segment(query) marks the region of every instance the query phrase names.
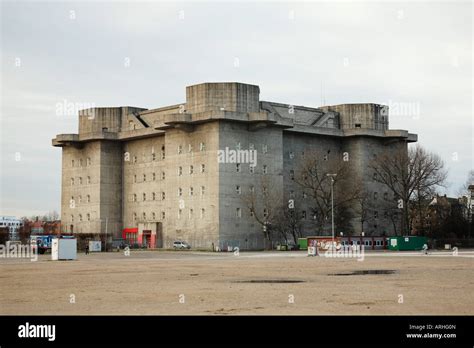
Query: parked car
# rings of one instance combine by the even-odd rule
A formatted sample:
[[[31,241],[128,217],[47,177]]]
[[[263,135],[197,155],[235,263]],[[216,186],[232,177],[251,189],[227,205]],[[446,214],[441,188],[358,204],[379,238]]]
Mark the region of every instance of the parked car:
[[[176,249],[189,249],[192,247],[189,244],[183,241],[177,241],[173,242],[173,248]]]

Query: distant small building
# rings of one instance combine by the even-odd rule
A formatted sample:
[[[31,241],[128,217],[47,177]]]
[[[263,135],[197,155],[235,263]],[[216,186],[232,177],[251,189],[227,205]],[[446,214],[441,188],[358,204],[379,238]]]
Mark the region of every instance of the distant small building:
[[[13,241],[15,240],[19,240],[19,230],[23,225],[23,224],[22,220],[17,218],[13,216],[0,216],[0,228],[4,227],[8,229],[10,234],[9,239]]]
[[[61,222],[60,220],[50,221],[45,221],[39,220],[37,217],[36,221],[29,221],[26,223],[30,226],[31,235],[57,235],[61,234]]]
[[[457,198],[452,197],[448,197],[445,195],[437,195],[431,199],[421,204],[421,207],[414,206],[412,209],[412,214],[413,218],[412,223],[412,235],[421,235],[425,234],[430,235],[442,226],[445,221],[450,217],[456,216],[459,217],[468,218],[468,200],[465,196]]]

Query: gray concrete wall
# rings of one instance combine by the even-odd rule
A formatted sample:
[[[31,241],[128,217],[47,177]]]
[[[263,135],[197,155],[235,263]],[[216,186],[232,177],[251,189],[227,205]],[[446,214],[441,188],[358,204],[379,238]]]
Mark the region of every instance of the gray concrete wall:
[[[131,128],[129,122],[133,122],[137,126],[133,129],[138,129],[143,128],[143,125],[137,120],[133,114],[134,112],[138,113],[147,109],[134,107],[99,107],[95,108],[85,109],[79,112],[79,134],[83,135],[102,132],[104,129],[108,132],[117,132],[129,130]]]
[[[314,206],[309,190],[305,189],[297,183],[298,175],[302,170],[302,166],[308,157],[316,153],[321,154],[320,160],[324,165],[324,155],[328,155],[328,159],[339,158],[342,160],[342,154],[341,139],[327,136],[317,136],[291,132],[285,132],[283,138],[284,185],[285,189],[285,200],[290,199],[290,193],[293,192],[295,203],[300,211],[305,211],[307,217],[301,221],[302,232],[303,236],[331,234],[331,224],[326,224],[322,231],[318,231],[310,209]],[[296,181],[290,178],[290,172],[292,169],[295,173]],[[303,198],[305,190],[307,194],[307,198]],[[293,158],[289,157],[293,152]]]
[[[166,212],[166,195],[164,202],[162,199],[162,192],[166,192],[166,178],[162,180],[162,173],[166,171],[166,162],[162,158],[162,149],[165,143],[163,135],[156,137],[130,141],[123,143],[123,214],[124,228],[136,228],[139,222],[149,221],[162,221],[162,212]],[[155,199],[153,199],[153,193],[155,193]],[[143,219],[143,213],[145,213],[145,219]],[[145,193],[145,200],[142,198]],[[135,194],[136,200],[133,199]]]
[[[348,129],[355,128],[356,124],[360,124],[360,128],[365,129],[383,130],[388,129],[388,106],[368,103],[362,103],[360,104],[346,104],[322,107],[321,110],[327,111],[331,110],[339,113],[340,120],[342,129]]]
[[[61,216],[63,227],[63,232],[71,233],[71,225],[74,232],[85,232],[89,233],[99,231],[100,227],[96,222],[99,216],[100,210],[100,142],[92,142],[84,145],[82,149],[71,146],[64,147],[62,153],[62,182],[61,205]],[[87,203],[87,195],[90,195],[90,203]],[[87,158],[90,158],[90,165],[87,164]],[[87,214],[90,214],[90,221],[87,220]],[[86,182],[88,177],[90,177],[90,183]],[[82,217],[82,223],[80,220],[80,214]],[[74,185],[71,181],[74,180]],[[79,183],[82,179],[82,184]]]
[[[148,221],[158,221],[163,223],[163,245],[171,248],[173,240],[182,240],[186,241],[196,248],[210,248],[213,242],[217,244],[218,236],[218,211],[217,207],[218,191],[218,169],[217,164],[218,128],[216,124],[204,124],[195,128],[194,132],[186,132],[179,130],[171,129],[163,136],[130,141],[124,144],[124,153],[128,153],[129,160],[124,162],[124,227],[129,228]],[[162,159],[162,149],[163,145],[165,149],[165,159]],[[201,142],[206,147],[201,151],[200,146]],[[178,146],[181,146],[181,154],[178,154]],[[190,175],[190,166],[193,166],[193,173]],[[178,196],[179,187],[182,191],[182,195]],[[201,165],[204,165],[204,173],[201,172]],[[181,166],[181,175],[177,172]],[[202,208],[205,212],[201,218]],[[180,199],[183,203],[180,209]],[[152,159],[155,152],[155,160]],[[179,218],[179,209],[181,213]]]
[[[370,196],[370,209],[369,216],[363,228],[359,218],[353,219],[353,225],[355,229],[355,234],[360,234],[363,230],[366,235],[380,235],[384,234],[389,235],[394,233],[393,223],[388,219],[384,217],[384,213],[387,209],[391,209],[396,206],[396,202],[392,194],[385,185],[374,180],[373,173],[369,166],[371,162],[377,155],[387,152],[395,152],[401,147],[406,148],[406,143],[402,141],[390,142],[386,142],[383,138],[363,137],[352,137],[344,139],[344,150],[350,155],[351,169],[351,175],[354,179],[354,182],[362,184],[364,191]],[[375,210],[378,214],[378,218],[373,217]],[[374,198],[374,193],[377,193],[377,198]]]
[[[101,233],[107,233],[108,238],[120,238],[122,234],[123,221],[122,220],[122,163],[123,159],[122,154],[122,145],[120,142],[106,141],[100,141],[100,182],[99,186],[100,192],[100,206],[98,219],[100,220],[101,228]]]
[[[249,132],[246,124],[227,122],[220,122],[219,135],[220,150],[227,148],[235,150],[239,147],[243,150],[248,150],[252,145],[257,152],[257,160],[254,173],[250,173],[250,163],[241,163],[240,173],[237,172],[236,163],[221,163],[219,167],[220,176],[219,189],[219,203],[220,247],[236,246],[242,249],[254,249],[263,248],[263,235],[262,226],[251,216],[244,196],[249,194],[250,186],[254,186],[258,200],[263,200],[262,184],[268,184],[268,190],[283,193],[283,162],[282,155],[283,149],[282,130],[277,128],[263,128],[257,131]],[[237,208],[241,208],[241,217],[237,217]],[[236,189],[238,184],[242,190],[240,196]],[[267,166],[267,174],[263,173],[263,166]]]
[[[207,111],[217,111],[222,110],[238,112],[259,112],[259,86],[237,83],[205,83],[186,87],[186,108],[188,113],[197,113]]]
[[[351,181],[351,185],[362,185],[361,189],[371,197],[373,207],[371,207],[369,215],[363,226],[358,216],[351,220],[352,227],[351,231],[335,231],[346,234],[351,233],[357,235],[364,231],[366,235],[373,235],[392,234],[394,230],[392,221],[384,217],[385,210],[392,209],[396,203],[392,194],[385,185],[375,181],[369,165],[375,155],[388,151],[395,152],[400,146],[407,147],[404,141],[386,142],[383,138],[367,137],[358,137],[342,138],[308,135],[289,132],[285,132],[283,137],[284,151],[284,176],[285,200],[289,199],[291,190],[293,191],[295,202],[299,205],[298,209],[306,211],[308,217],[302,221],[302,231],[304,235],[313,235],[330,234],[331,226],[328,222],[322,231],[317,231],[310,212],[313,203],[311,197],[303,198],[303,188],[290,178],[290,170],[294,170],[297,174],[303,160],[302,155],[315,151],[326,154],[330,157],[335,156],[342,161],[345,152],[348,155]],[[344,195],[345,187],[335,187],[335,195]],[[354,202],[353,213],[359,215],[359,202]],[[374,218],[374,211],[378,212],[378,217]],[[292,151],[294,158],[289,158]],[[324,159],[320,158],[323,166]],[[375,199],[374,193],[377,193]]]
[[[165,137],[165,143],[167,151],[166,163],[167,169],[167,196],[169,200],[167,204],[168,213],[164,226],[165,245],[171,246],[172,242],[177,239],[186,241],[196,248],[211,248],[213,243],[217,244],[219,231],[218,190],[219,174],[217,160],[218,138],[218,123],[207,123],[194,128],[193,133],[175,129],[168,130]],[[201,174],[201,165],[205,165],[205,172]],[[200,144],[205,143],[205,148],[201,152]],[[193,174],[190,174],[190,166],[193,166]],[[178,196],[179,187],[182,191],[182,195]],[[182,170],[182,174],[177,173],[180,166]],[[202,209],[204,209],[204,216],[200,217]],[[177,153],[180,146],[182,150],[181,154]],[[204,186],[204,195],[200,192]],[[189,193],[192,187],[192,195]]]

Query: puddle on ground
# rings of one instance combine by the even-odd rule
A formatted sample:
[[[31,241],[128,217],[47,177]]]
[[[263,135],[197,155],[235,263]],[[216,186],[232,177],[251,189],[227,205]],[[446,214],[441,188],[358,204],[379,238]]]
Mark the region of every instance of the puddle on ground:
[[[393,274],[397,272],[398,271],[392,270],[358,270],[347,273],[339,273],[327,274],[330,276],[345,276],[364,275],[372,275],[389,274]]]
[[[284,284],[289,283],[302,283],[306,281],[302,280],[281,279],[260,279],[256,280],[250,280],[234,281],[234,283],[280,283]]]

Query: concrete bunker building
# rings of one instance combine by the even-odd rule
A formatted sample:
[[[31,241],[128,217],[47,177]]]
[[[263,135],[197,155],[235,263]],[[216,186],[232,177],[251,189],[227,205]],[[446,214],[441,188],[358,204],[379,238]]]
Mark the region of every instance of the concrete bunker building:
[[[145,243],[152,247],[171,247],[174,240],[184,240],[198,248],[238,246],[242,249],[259,249],[263,247],[263,233],[242,200],[241,194],[251,187],[259,188],[263,176],[270,178],[285,196],[301,194],[291,178],[298,155],[312,148],[327,149],[330,156],[338,156],[345,152],[350,152],[354,180],[364,185],[369,192],[386,191],[379,183],[367,179],[370,175],[367,165],[374,154],[402,147],[406,149],[408,143],[417,141],[417,136],[405,130],[389,130],[388,107],[376,104],[347,104],[314,108],[263,101],[259,99],[259,86],[233,82],[229,83],[205,83],[186,87],[186,102],[179,104],[149,110],[131,106],[91,108],[79,111],[79,134],[59,134],[52,141],[53,146],[62,147],[62,191],[61,214],[64,233],[107,233],[108,239],[123,237],[140,244]],[[259,158],[254,168],[249,163],[218,163],[218,151],[225,149],[255,149]],[[377,223],[362,227],[354,221],[354,232],[359,234],[363,227],[366,235],[392,234],[391,222],[379,215]],[[303,224],[303,234],[317,235],[310,222]]]

